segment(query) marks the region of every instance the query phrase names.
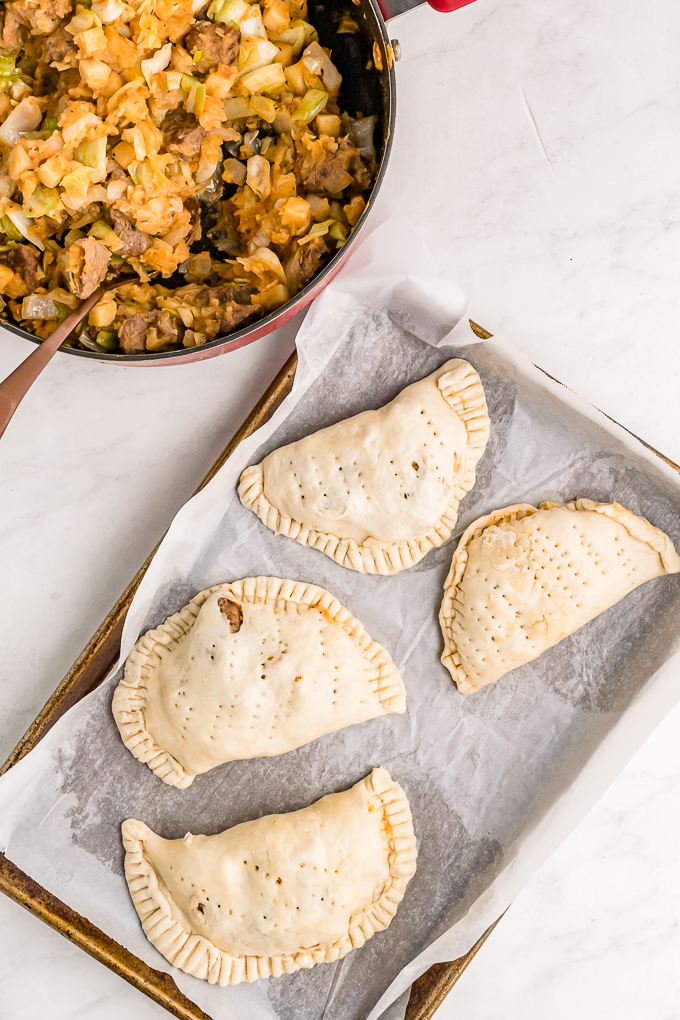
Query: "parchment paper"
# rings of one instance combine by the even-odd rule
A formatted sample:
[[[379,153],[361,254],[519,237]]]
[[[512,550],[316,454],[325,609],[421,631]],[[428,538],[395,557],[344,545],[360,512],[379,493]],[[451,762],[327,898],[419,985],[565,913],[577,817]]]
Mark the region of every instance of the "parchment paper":
[[[439,659],[443,645],[436,617],[455,540],[470,521],[505,504],[584,497],[618,501],[665,530],[680,548],[680,482],[677,475],[627,433],[546,377],[503,342],[475,343],[463,317],[464,297],[454,286],[433,282],[431,262],[413,241],[406,273],[397,269],[393,228],[385,224],[315,304],[298,337],[300,364],[295,390],[267,426],[241,446],[215,479],[178,514],[133,603],[122,640],[125,655],[140,631],[156,625],[208,585],[250,575],[269,574],[315,582],[332,591],[391,652],[406,681],[409,711],[342,730],[282,757],[227,764],[197,779],[186,792],[167,787],[124,749],[110,714],[114,677],[69,712],[35,750],[0,780],[0,847],[14,863],[153,967],[170,972],[180,988],[215,1020],[375,1020],[430,963],[462,955],[507,906],[527,878],[583,815],[680,694],[680,578],[653,580],[536,661],[469,697],[460,696]],[[384,765],[405,789],[411,803],[419,847],[418,869],[390,928],[341,961],[277,979],[220,990],[170,968],[144,937],[124,884],[120,821],[137,816],[167,838],[213,832],[268,813],[293,810],[355,783],[375,765]],[[473,491],[464,499],[455,538],[395,578],[363,576],[342,568],[322,554],[272,534],[240,504],[233,489],[240,470],[272,449],[369,407],[376,408],[454,355],[469,359],[482,376],[491,414],[491,438]],[[389,1017],[403,1016],[404,996]]]

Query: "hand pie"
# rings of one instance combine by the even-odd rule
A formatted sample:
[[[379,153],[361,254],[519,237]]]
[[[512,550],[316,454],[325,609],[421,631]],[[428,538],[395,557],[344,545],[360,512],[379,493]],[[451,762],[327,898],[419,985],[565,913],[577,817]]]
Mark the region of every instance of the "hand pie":
[[[431,550],[447,541],[455,524],[459,502],[474,484],[476,466],[489,437],[489,421],[483,388],[478,374],[467,362],[454,358],[427,377],[405,388],[396,398],[379,410],[366,411],[273,452],[260,464],[245,468],[237,490],[244,506],[253,510],[270,530],[321,550],[341,565],[361,572],[391,575],[420,561]]]
[[[126,747],[167,784],[185,789],[196,776],[231,760],[274,756],[290,751],[327,733],[389,713],[405,712],[405,689],[399,673],[387,651],[368,636],[360,623],[327,591],[311,584],[260,576],[216,586],[202,592],[163,625],[140,638],[127,660],[124,676],[114,694],[112,711]]]
[[[474,521],[465,531],[453,557],[439,617],[446,645],[442,660],[463,693],[471,693],[535,658],[624,598],[626,594],[652,578],[680,571],[680,559],[670,540],[662,531],[618,504],[601,504],[585,498],[567,504],[543,503],[538,508],[525,504],[510,506]]]
[[[137,819],[122,823],[126,877],[131,897],[148,939],[171,964],[196,977],[224,985],[281,975],[341,958],[390,924],[416,866],[416,843],[407,795],[382,767],[347,791],[324,797],[311,806],[286,814],[270,815],[246,822],[213,836],[187,834],[184,839],[164,840]]]

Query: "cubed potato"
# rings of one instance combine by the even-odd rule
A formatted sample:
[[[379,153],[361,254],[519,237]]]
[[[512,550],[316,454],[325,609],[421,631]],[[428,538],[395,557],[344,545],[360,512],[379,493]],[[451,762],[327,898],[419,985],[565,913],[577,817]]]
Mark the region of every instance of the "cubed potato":
[[[117,304],[114,298],[109,294],[105,294],[94,306],[91,310],[88,317],[88,321],[91,326],[100,329],[110,325],[115,319],[117,312]]]
[[[292,65],[295,59],[292,45],[284,42],[277,41],[276,45],[278,52],[276,59],[282,65],[284,69]]]
[[[298,197],[292,197],[287,199],[281,211],[281,219],[282,225],[290,231],[294,236],[301,236],[307,232],[311,221],[311,210],[310,205],[305,199]]]
[[[341,124],[340,117],[335,114],[323,114],[317,115],[314,125],[318,135],[326,135],[335,138],[339,137],[341,132]]]
[[[112,72],[108,65],[103,61],[95,59],[80,60],[79,66],[81,77],[87,86],[95,92],[100,92],[107,88],[109,76]]]
[[[275,119],[277,114],[277,107],[272,99],[259,95],[254,95],[249,104],[251,109],[260,117],[271,124]]]
[[[11,282],[15,273],[8,266],[0,266],[0,292],[4,293],[7,287]]]
[[[15,180],[19,180],[22,173],[32,169],[33,165],[24,144],[20,141],[14,146],[7,159],[7,165],[10,176]]]
[[[206,95],[214,97],[222,100],[226,98],[230,92],[235,79],[230,77],[226,77],[216,73],[210,73],[206,79],[205,84]]]
[[[131,163],[137,159],[134,146],[131,142],[124,141],[115,146],[111,152],[114,159],[118,162],[120,166],[126,169]]]
[[[84,31],[77,33],[73,40],[80,49],[80,58],[86,58],[107,48],[107,38],[102,28],[93,27]]]
[[[281,36],[288,29],[290,22],[290,16],[287,4],[282,0],[266,0],[263,18],[263,22],[268,34],[269,38],[274,40]]]
[[[70,172],[72,168],[71,162],[62,155],[55,155],[44,162],[38,169],[37,174],[40,181],[45,187],[53,188],[57,186],[64,176]]]
[[[300,61],[285,68],[284,72],[286,80],[292,91],[298,95],[303,95],[306,91],[307,87],[305,81],[304,73],[305,67]]]

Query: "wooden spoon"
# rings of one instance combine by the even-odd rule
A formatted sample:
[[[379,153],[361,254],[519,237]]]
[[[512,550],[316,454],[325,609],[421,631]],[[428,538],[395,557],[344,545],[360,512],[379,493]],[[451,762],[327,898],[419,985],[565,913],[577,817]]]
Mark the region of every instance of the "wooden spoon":
[[[57,351],[62,343],[71,332],[82,320],[103,294],[104,288],[100,287],[79,305],[56,329],[46,340],[42,341],[28,357],[0,384],[0,438],[1,438],[19,404],[41,372]]]

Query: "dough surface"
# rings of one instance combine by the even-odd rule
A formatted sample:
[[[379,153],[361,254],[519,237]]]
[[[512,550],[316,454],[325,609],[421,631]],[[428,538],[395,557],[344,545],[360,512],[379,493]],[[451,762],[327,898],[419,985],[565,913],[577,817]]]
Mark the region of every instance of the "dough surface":
[[[171,964],[196,977],[224,985],[280,975],[341,958],[390,924],[416,866],[417,849],[410,808],[404,790],[380,767],[348,791],[324,797],[309,807],[287,814],[272,815],[246,822],[213,836],[187,834],[184,839],[164,840],[140,821],[129,819],[122,824],[126,877],[130,893],[147,938]]]
[[[367,411],[272,452],[260,464],[245,468],[237,488],[243,505],[254,511],[270,530],[320,550],[344,566],[362,572],[390,575],[413,565],[451,536],[461,498],[474,486],[476,466],[489,437],[489,420],[483,388],[477,372],[465,361],[454,358],[423,379],[405,388],[396,398],[379,410]]]
[[[198,594],[185,608],[139,640],[127,660],[124,676],[114,694],[113,713],[125,745],[168,784],[185,789],[197,775],[232,760],[284,754],[327,733],[389,713],[405,712],[404,684],[388,652],[368,636],[360,623],[329,593],[318,586],[272,577],[257,577],[216,586]]]
[[[680,571],[680,559],[670,540],[662,531],[618,504],[601,504],[585,498],[566,504],[542,503],[538,509],[525,503],[511,506],[474,521],[464,533],[453,557],[439,616],[445,643],[442,659],[462,693],[471,693],[535,658],[624,598],[630,592],[650,579]]]

